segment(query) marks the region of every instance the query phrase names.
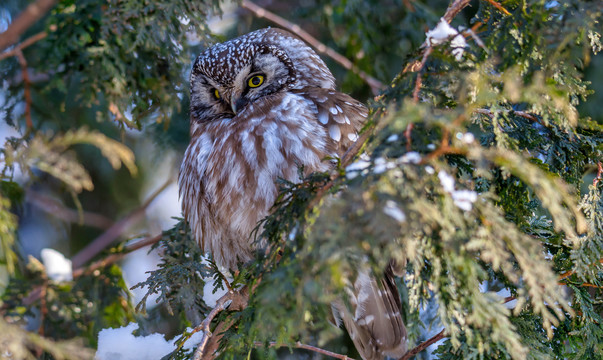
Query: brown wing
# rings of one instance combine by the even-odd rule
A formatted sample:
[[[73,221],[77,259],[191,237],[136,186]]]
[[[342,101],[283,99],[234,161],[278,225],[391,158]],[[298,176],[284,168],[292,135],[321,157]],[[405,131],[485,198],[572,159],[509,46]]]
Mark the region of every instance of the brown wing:
[[[382,360],[387,356],[395,358],[401,357],[407,351],[407,333],[401,315],[401,303],[399,294],[394,281],[392,263],[386,269],[379,282],[366,271],[361,271],[354,284],[354,288],[349,290],[351,310],[341,300],[335,301],[332,305],[333,314],[338,324],[343,323],[363,360]]]
[[[309,100],[316,106],[317,114],[317,120],[327,131],[330,139],[332,140],[335,153],[342,157],[345,152],[358,138],[358,132],[361,128],[368,114],[367,108],[360,102],[345,94],[333,90],[320,88],[305,88],[300,90],[293,90],[292,92],[297,93]]]

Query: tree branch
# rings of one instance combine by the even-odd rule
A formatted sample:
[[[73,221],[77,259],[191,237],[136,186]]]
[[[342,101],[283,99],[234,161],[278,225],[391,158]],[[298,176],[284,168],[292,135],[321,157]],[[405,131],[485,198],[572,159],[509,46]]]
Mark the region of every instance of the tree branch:
[[[596,186],[598,182],[602,179],[603,175],[603,165],[601,161],[598,161],[597,164],[597,173],[594,179],[593,180],[593,186]]]
[[[6,52],[0,53],[0,61],[13,56],[17,56],[18,52],[45,38],[48,34],[45,32],[41,32],[30,37],[14,47],[14,48]]]
[[[31,116],[31,106],[32,102],[30,90],[30,82],[29,75],[27,67],[27,62],[21,50],[16,48],[16,56],[21,67],[24,85],[24,90],[25,104],[26,102],[24,117],[25,115],[27,129],[33,129],[33,124]]]
[[[171,178],[151,195],[141,206],[130,213],[124,218],[117,222],[106,231],[94,240],[72,258],[72,263],[74,268],[78,268],[80,267],[99,253],[108,246],[116,239],[132,224],[136,222],[143,217],[146,209],[154,199],[166,189],[173,181]]]
[[[253,13],[260,18],[264,18],[294,33],[317,50],[320,53],[327,55],[346,69],[355,73],[369,85],[374,95],[377,95],[384,87],[383,83],[364,72],[357,67],[348,59],[323,43],[304,30],[298,25],[291,22],[265,9],[248,0],[243,0],[241,6]]]
[[[199,331],[203,331],[203,336],[193,356],[192,360],[210,360],[215,359],[219,343],[224,333],[232,325],[232,321],[228,324],[220,323],[216,326],[214,333],[218,335],[212,334],[210,327],[211,323],[216,316],[227,308],[237,311],[244,309],[247,305],[249,294],[246,286],[237,291],[230,291],[223,296],[217,301],[216,305],[202,322],[191,333],[191,335]]]
[[[98,261],[97,261],[86,267],[80,267],[76,269],[72,272],[74,278],[81,276],[85,273],[89,273],[93,271],[106,266],[114,263],[120,260],[128,254],[139,249],[156,243],[162,238],[162,234],[160,234],[155,236],[149,237],[131,244],[125,246],[125,248],[123,252],[112,254]]]
[[[64,206],[58,201],[49,196],[43,194],[34,190],[28,189],[27,194],[28,201],[35,206],[47,213],[61,219],[74,223],[79,223],[101,229],[109,229],[114,223],[112,220],[101,214],[84,211],[81,217],[79,212]]]
[[[0,52],[6,49],[17,42],[21,35],[30,27],[41,18],[56,4],[57,0],[37,0],[36,2],[29,5],[15,20],[4,33],[0,33]]]
[[[415,356],[422,351],[434,343],[446,337],[445,329],[442,329],[438,334],[420,344],[406,353],[400,360],[407,360]]]
[[[291,347],[308,350],[324,355],[338,359],[345,360],[354,360],[354,359],[345,355],[332,352],[324,349],[309,345],[304,344],[297,342],[294,344],[282,344],[274,342],[267,343],[268,347]],[[255,342],[254,344],[256,347],[265,346],[266,344],[259,342]]]
[[[484,0],[489,3],[502,12],[506,15],[510,16],[511,14],[509,11],[504,8],[501,4],[494,0]]]

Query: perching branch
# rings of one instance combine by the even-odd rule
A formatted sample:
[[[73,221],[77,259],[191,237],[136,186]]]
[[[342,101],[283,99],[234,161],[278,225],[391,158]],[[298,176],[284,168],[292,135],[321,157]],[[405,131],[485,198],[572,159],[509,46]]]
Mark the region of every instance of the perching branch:
[[[354,360],[354,359],[345,355],[332,352],[324,349],[309,345],[304,344],[297,342],[294,344],[282,344],[274,342],[268,343],[268,347],[292,347],[311,351],[334,358],[344,360]],[[255,342],[254,345],[258,347],[267,345],[260,342]]]
[[[191,334],[201,331],[203,331],[203,336],[193,356],[192,360],[210,360],[215,358],[219,342],[223,336],[223,334],[233,323],[218,323],[214,331],[215,335],[211,332],[210,325],[214,318],[221,312],[228,308],[237,311],[244,309],[247,305],[250,296],[246,286],[237,291],[230,291],[223,296],[217,301],[216,305],[202,322],[195,328]]]
[[[233,293],[229,292],[223,296],[217,301],[216,305],[202,322],[202,323],[195,328],[192,332],[193,334],[199,331],[203,331],[203,336],[193,356],[193,360],[202,360],[207,356],[211,356],[211,354],[205,355],[205,349],[209,340],[212,335],[210,327],[210,324],[217,314],[229,307],[232,302],[231,298]]]
[[[320,53],[327,55],[346,69],[355,73],[369,85],[374,95],[377,95],[384,87],[383,83],[359,69],[348,59],[323,43],[304,30],[298,25],[291,22],[265,9],[248,0],[243,0],[241,6],[255,14],[257,17],[264,18],[294,33],[317,50]]]
[[[0,51],[3,51],[17,42],[20,36],[29,28],[41,18],[56,4],[57,0],[37,0],[37,1],[29,5],[15,20],[4,33],[0,33]]]

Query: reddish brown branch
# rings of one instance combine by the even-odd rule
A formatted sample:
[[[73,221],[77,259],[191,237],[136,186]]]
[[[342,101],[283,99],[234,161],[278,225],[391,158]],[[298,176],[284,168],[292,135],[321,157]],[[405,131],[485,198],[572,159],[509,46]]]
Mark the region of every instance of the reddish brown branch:
[[[422,85],[422,71],[426,63],[427,59],[434,49],[430,46],[430,47],[426,48],[421,61],[418,67],[415,71],[417,72],[417,77],[415,82],[415,86],[413,92],[413,101],[414,103],[418,103],[419,97],[419,92]]]
[[[86,267],[81,267],[74,269],[72,273],[74,278],[81,276],[85,273],[89,273],[93,271],[106,266],[114,263],[124,258],[127,254],[142,248],[153,244],[157,242],[162,238],[162,234],[160,234],[155,236],[149,237],[126,246],[123,252],[112,254],[98,261],[94,262],[90,265]]]
[[[216,305],[202,322],[193,331],[190,335],[203,330],[203,336],[201,341],[198,345],[192,359],[195,360],[211,360],[215,358],[219,343],[224,333],[232,324],[222,322],[217,325],[214,333],[211,332],[210,325],[214,318],[221,312],[228,308],[237,311],[244,309],[247,305],[249,295],[246,286],[238,291],[230,291],[223,296],[217,301]]]
[[[414,129],[414,123],[409,123],[407,126],[405,131],[404,134],[406,141],[407,141],[406,148],[407,151],[411,151],[412,147],[412,138],[411,138],[413,127]]]
[[[174,181],[170,179],[157,190],[138,208],[133,211],[125,217],[117,222],[78,253],[72,258],[72,263],[74,268],[78,268],[94,257],[108,246],[124,232],[129,226],[138,221],[144,216],[146,209],[157,196]]]
[[[22,34],[36,22],[41,18],[56,4],[57,0],[37,0],[37,1],[29,5],[15,20],[7,29],[6,31],[0,34],[0,51],[3,51],[17,42]]]
[[[32,102],[30,90],[30,85],[31,85],[28,71],[27,66],[27,62],[21,50],[17,48],[16,56],[21,67],[24,84],[24,95],[26,104],[25,109],[25,113],[26,125],[28,129],[33,129],[33,123],[31,117],[31,106]]]
[[[294,344],[284,344],[273,342],[269,342],[267,347],[290,347],[308,350],[320,354],[328,356],[334,358],[344,360],[354,360],[354,359],[345,355],[332,352],[324,349],[309,345],[304,344],[297,342]],[[265,346],[266,344],[260,342],[256,342],[253,344],[257,347]]]
[[[448,23],[449,23],[469,4],[471,0],[454,0],[448,8],[445,13],[443,17]]]
[[[384,86],[380,81],[372,77],[357,67],[348,59],[323,43],[304,30],[298,25],[291,22],[265,9],[248,0],[243,0],[241,6],[255,14],[257,17],[264,18],[296,34],[306,42],[316,49],[320,53],[322,53],[328,56],[345,68],[355,73],[369,85],[374,95],[377,95]]]
[[[598,161],[597,164],[597,173],[593,181],[593,186],[596,186],[603,176],[603,165],[601,161]]]
[[[76,210],[71,209],[64,206],[58,201],[47,195],[28,189],[27,194],[28,201],[45,212],[57,218],[74,223],[80,223],[101,229],[107,229],[115,223],[106,216],[99,214],[85,211],[81,214]]]
[[[560,275],[558,279],[560,281],[569,277],[575,273],[575,271],[574,270],[570,270]],[[601,260],[600,258],[598,262],[603,265],[603,257]],[[595,265],[597,262],[596,262],[590,265]]]
[[[441,331],[436,335],[420,344],[406,353],[400,360],[407,360],[415,356],[422,351],[434,343],[446,337],[445,330],[444,328],[442,331]]]
[[[2,53],[0,53],[0,61],[10,57],[17,56],[19,51],[21,51],[38,41],[45,38],[48,34],[45,32],[41,32],[28,38],[10,50]]]
[[[510,16],[512,14],[504,8],[501,4],[496,1],[492,0],[484,0],[486,1],[492,5],[497,9],[502,12],[506,15]]]
[[[508,112],[510,113],[529,120],[540,124],[544,126],[546,126],[539,118],[532,114],[522,111],[509,110]],[[491,110],[487,109],[477,109],[473,112],[480,114],[485,115],[492,119],[495,115]]]
[[[431,345],[444,338],[448,336],[443,328],[439,333],[427,340],[418,345],[414,348],[410,350],[401,358],[398,360],[407,360],[415,356],[419,353],[424,350]],[[502,303],[507,303],[516,299],[515,297],[509,296],[504,299]]]

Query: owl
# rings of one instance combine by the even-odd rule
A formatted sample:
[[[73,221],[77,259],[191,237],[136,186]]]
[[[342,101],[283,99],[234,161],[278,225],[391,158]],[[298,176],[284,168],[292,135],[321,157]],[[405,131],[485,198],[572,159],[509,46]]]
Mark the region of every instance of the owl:
[[[328,171],[335,165],[329,159],[340,157],[358,138],[357,133],[367,116],[367,109],[363,104],[349,96],[335,90],[335,79],[321,58],[300,39],[287,31],[271,28],[258,30],[212,47],[200,54],[193,65],[190,78],[190,143],[185,153],[179,176],[180,195],[183,212],[201,248],[212,255],[219,265],[232,269],[252,259],[259,245],[250,235],[260,220],[267,216],[278,195],[277,178],[299,183],[299,167],[306,173]],[[367,272],[361,272],[353,284],[351,310],[338,300],[331,305],[338,324],[344,323],[363,359],[381,359],[385,356],[400,357],[406,350],[406,331],[400,315],[400,299],[392,277],[391,269],[387,269],[380,283]]]

